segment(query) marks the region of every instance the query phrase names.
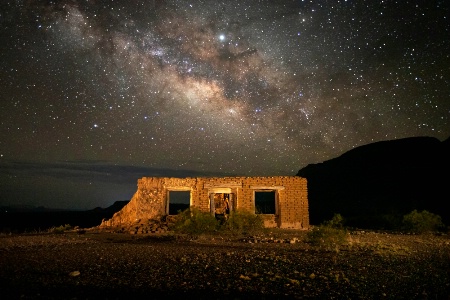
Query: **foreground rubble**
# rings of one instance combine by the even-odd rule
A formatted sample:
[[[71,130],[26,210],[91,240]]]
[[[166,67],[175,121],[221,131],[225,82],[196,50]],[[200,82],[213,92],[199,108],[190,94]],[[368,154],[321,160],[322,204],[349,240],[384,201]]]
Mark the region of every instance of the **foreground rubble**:
[[[351,235],[351,244],[329,251],[316,248],[305,242],[305,231],[273,231],[261,236],[242,237],[232,236],[202,236],[195,238],[171,234],[123,234],[89,230],[82,234],[77,233],[26,235],[0,235],[0,293],[3,299],[83,299],[87,298],[104,299],[140,298],[165,299],[176,296],[216,299],[268,298],[387,299],[448,299],[450,292],[450,241],[448,236],[427,235],[423,236],[365,232]]]
[[[161,234],[169,232],[169,228],[174,222],[174,218],[166,217],[158,219],[138,219],[128,225],[127,223],[113,226],[107,226],[101,225],[92,229],[93,231],[113,233],[127,233],[132,235],[139,234]]]

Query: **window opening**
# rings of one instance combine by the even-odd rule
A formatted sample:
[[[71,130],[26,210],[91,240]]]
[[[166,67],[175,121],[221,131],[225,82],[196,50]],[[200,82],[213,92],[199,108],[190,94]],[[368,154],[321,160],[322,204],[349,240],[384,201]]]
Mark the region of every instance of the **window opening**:
[[[270,190],[268,191],[255,191],[255,212],[258,214],[276,214],[276,191]]]
[[[179,211],[182,211],[189,208],[190,206],[190,191],[169,191],[168,196],[168,214],[170,215],[174,215],[178,214]]]

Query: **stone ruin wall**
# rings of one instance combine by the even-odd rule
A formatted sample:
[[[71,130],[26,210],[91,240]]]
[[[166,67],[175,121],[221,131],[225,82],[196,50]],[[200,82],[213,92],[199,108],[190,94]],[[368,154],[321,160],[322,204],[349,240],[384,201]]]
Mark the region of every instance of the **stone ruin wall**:
[[[167,214],[166,210],[167,194],[169,190],[189,190],[191,194],[191,205],[205,212],[210,212],[210,193],[216,189],[229,188],[238,200],[235,208],[255,212],[254,191],[262,189],[273,189],[278,191],[278,215],[262,215],[266,227],[273,227],[303,229],[309,228],[309,220],[307,190],[307,179],[296,176],[275,176],[273,177],[209,177],[187,178],[145,177],[138,180],[138,189],[129,203],[109,220],[104,220],[100,226],[105,227],[136,223],[140,220],[158,219]]]

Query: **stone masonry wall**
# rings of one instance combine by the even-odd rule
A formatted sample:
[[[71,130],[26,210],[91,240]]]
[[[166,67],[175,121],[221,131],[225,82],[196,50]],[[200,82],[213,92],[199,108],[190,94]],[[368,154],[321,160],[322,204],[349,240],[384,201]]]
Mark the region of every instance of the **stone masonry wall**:
[[[309,220],[307,190],[307,179],[296,176],[275,176],[273,177],[209,177],[187,178],[149,177],[145,177],[138,180],[138,188],[131,200],[122,210],[118,212],[109,220],[104,220],[100,226],[113,226],[136,223],[142,220],[157,219],[167,214],[167,195],[169,190],[184,190],[190,191],[191,205],[205,212],[210,212],[210,193],[226,190],[233,194],[236,207],[232,208],[255,212],[255,206],[254,191],[276,190],[277,200],[276,215],[261,215],[265,221],[265,227],[272,227],[304,229],[309,228]]]

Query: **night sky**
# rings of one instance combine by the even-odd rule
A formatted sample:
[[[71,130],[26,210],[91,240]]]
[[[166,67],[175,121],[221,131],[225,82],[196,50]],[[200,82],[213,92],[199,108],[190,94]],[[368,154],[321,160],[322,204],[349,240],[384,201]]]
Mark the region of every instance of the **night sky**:
[[[355,147],[379,141],[416,136],[432,136],[442,141],[450,136],[450,1],[389,1],[356,1],[352,0],[314,1],[98,1],[94,0],[42,1],[2,1],[0,8],[0,205],[23,204],[51,207],[85,209],[110,206],[115,200],[129,200],[136,189],[137,179],[144,176],[213,176],[232,175],[253,176],[294,175],[306,165],[331,159]]]

